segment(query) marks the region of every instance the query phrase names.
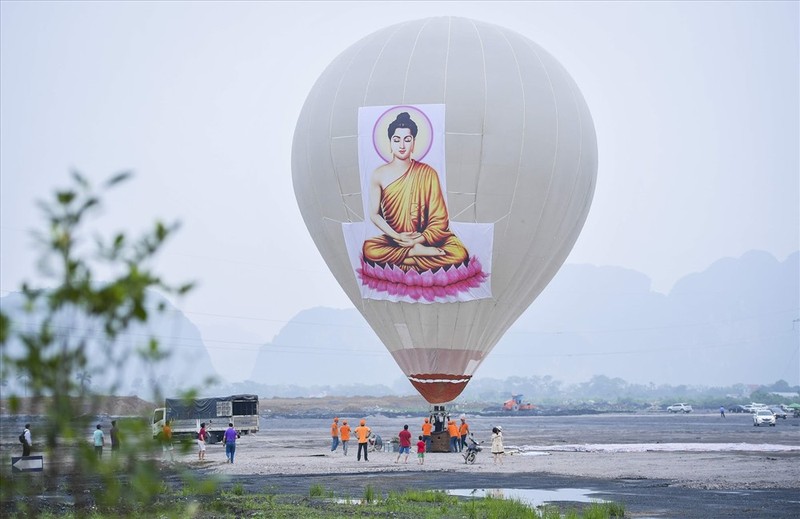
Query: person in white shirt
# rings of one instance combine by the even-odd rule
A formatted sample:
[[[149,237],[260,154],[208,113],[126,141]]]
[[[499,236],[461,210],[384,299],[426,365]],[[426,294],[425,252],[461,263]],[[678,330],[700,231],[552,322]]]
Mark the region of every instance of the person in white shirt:
[[[32,440],[30,428],[31,427],[29,423],[26,423],[24,429],[23,434],[25,442],[23,444],[23,456],[30,456],[31,452]]]

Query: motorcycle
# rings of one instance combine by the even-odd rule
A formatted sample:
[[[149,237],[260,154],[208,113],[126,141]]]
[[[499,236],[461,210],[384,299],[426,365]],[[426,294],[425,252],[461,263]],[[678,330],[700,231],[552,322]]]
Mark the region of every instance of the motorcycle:
[[[481,444],[485,442],[477,442],[471,433],[468,438],[468,444],[465,450],[462,455],[465,461],[465,464],[474,464],[478,452],[482,450]]]

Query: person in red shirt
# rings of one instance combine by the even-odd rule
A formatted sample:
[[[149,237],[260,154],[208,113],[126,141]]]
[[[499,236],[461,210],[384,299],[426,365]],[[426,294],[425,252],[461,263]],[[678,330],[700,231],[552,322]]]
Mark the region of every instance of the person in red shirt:
[[[400,457],[405,453],[405,458],[404,463],[407,463],[410,451],[411,441],[411,434],[408,430],[408,425],[406,424],[403,429],[398,435],[399,439],[399,453],[395,463],[399,462]]]
[[[418,460],[419,464],[424,464],[424,460],[426,448],[426,443],[423,438],[423,436],[419,436],[417,444],[417,452]]]
[[[204,460],[205,455],[206,451],[206,442],[208,438],[208,433],[206,429],[206,424],[203,422],[197,436],[197,442],[199,447],[198,456],[198,460]]]

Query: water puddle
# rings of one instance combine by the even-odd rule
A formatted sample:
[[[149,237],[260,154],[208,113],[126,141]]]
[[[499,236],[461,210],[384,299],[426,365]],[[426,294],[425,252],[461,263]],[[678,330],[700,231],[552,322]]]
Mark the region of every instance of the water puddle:
[[[552,490],[534,489],[507,489],[497,488],[495,489],[461,489],[447,490],[448,494],[461,497],[475,497],[482,498],[487,497],[518,500],[532,507],[537,507],[546,503],[563,502],[576,502],[589,503],[596,502],[600,503],[606,501],[590,496],[598,492],[589,489],[565,488]]]

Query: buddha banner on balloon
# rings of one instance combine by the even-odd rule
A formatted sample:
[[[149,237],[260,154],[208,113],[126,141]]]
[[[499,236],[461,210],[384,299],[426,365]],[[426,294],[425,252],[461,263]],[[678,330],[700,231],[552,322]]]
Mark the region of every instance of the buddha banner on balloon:
[[[492,297],[490,281],[493,224],[451,221],[447,201],[445,151],[445,104],[430,105],[372,106],[359,108],[358,119],[359,163],[364,222],[343,223],[343,231],[350,261],[358,281],[363,298],[404,302],[436,303],[459,302]]]

